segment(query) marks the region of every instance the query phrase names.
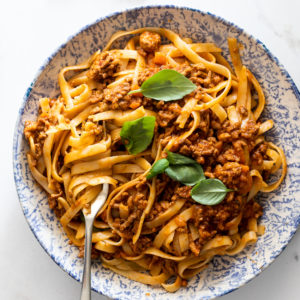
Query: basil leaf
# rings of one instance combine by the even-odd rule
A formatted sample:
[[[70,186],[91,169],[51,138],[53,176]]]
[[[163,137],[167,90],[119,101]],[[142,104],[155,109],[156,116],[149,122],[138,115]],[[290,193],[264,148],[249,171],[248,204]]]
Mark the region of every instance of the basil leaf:
[[[175,153],[168,151],[167,150],[168,156],[167,154],[167,158],[170,164],[177,165],[192,164],[196,164],[198,163],[194,160],[188,157]]]
[[[147,176],[147,177],[145,178],[150,179],[154,177],[159,174],[164,172],[167,167],[168,169],[169,163],[170,162],[166,159],[164,158],[155,162],[153,166],[151,167],[150,171]]]
[[[133,121],[128,121],[124,123],[120,134],[122,141],[129,153],[133,154],[137,154],[143,151],[148,147],[152,140],[154,132],[155,122],[155,116],[146,116]]]
[[[228,192],[233,190],[227,189],[227,188],[223,183],[223,182],[218,179],[207,179],[201,181],[191,189],[191,195],[192,199],[201,204],[206,205],[216,205],[222,202]]]
[[[185,164],[178,165],[174,164],[174,165],[170,164],[170,165],[167,169],[166,167],[165,173],[172,179],[180,182],[183,184],[190,186],[194,185],[205,178],[202,167],[198,164],[197,163],[196,164],[192,164],[184,165]]]
[[[196,89],[196,85],[191,81],[183,75],[178,72],[174,70],[169,69],[165,69],[158,72],[145,81],[143,83],[140,89],[129,92],[129,94],[140,92],[145,96],[153,99],[158,100],[169,101],[182,99],[186,95],[187,95]]]
[[[183,184],[191,186],[196,184],[200,181],[205,179],[204,173],[202,168],[200,164],[199,164],[194,160],[190,158],[173,152],[167,151],[168,154],[166,159],[161,159],[156,162],[152,167],[149,174],[147,175],[147,179],[151,179],[158,174],[165,172],[170,178]]]

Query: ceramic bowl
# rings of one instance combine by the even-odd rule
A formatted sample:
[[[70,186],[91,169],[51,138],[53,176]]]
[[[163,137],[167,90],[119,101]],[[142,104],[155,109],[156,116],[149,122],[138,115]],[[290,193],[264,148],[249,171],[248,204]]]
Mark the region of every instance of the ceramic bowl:
[[[286,246],[295,232],[300,222],[300,159],[299,151],[300,145],[299,92],[289,75],[278,61],[263,44],[240,28],[219,17],[193,9],[170,6],[157,6],[137,8],[112,14],[84,28],[65,43],[44,63],[25,94],[23,103],[20,109],[14,135],[13,150],[14,174],[17,191],[24,214],[33,233],[44,249],[56,263],[76,280],[80,280],[82,275],[83,260],[78,257],[78,249],[70,244],[54,214],[49,208],[46,194],[34,181],[29,170],[26,157],[28,147],[23,135],[24,121],[33,119],[37,116],[39,98],[46,96],[54,97],[58,95],[57,74],[63,66],[76,64],[84,60],[95,51],[105,45],[113,33],[120,30],[128,30],[148,26],[165,27],[171,29],[184,37],[191,37],[194,41],[213,42],[224,50],[224,55],[228,58],[227,36],[236,37],[244,46],[242,59],[244,64],[255,74],[265,93],[267,102],[262,119],[273,118],[275,125],[266,138],[283,147],[288,161],[288,174],[283,184],[275,192],[258,195],[258,201],[263,206],[264,212],[260,222],[266,226],[266,232],[255,244],[248,247],[241,253],[233,257],[225,256],[214,258],[209,267],[189,281],[187,288],[182,288],[172,295],[159,287],[153,287],[132,281],[103,268],[97,261],[92,266],[92,288],[96,291],[112,298],[125,300],[140,299],[210,299],[227,293],[241,286],[256,276],[272,262]]]

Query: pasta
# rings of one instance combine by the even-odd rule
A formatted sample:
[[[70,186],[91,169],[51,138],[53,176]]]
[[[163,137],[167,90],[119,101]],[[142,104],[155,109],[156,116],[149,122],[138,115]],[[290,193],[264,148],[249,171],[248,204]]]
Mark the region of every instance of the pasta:
[[[93,257],[100,257],[104,267],[130,279],[152,285],[160,285],[169,292],[174,292],[187,284],[187,280],[206,268],[215,255],[235,255],[257,240],[257,236],[264,234],[264,226],[256,222],[262,214],[262,208],[254,199],[258,192],[271,192],[281,184],[287,172],[287,166],[283,150],[271,142],[265,141],[264,134],[274,126],[273,120],[259,121],[266,102],[263,91],[255,77],[242,63],[237,40],[229,37],[228,42],[233,68],[222,55],[222,50],[212,43],[193,42],[165,28],[142,28],[137,30],[115,33],[102,52],[98,51],[82,64],[64,67],[57,76],[61,93],[56,99],[41,98],[39,115],[36,121],[26,121],[24,133],[29,145],[28,162],[32,175],[37,182],[49,195],[49,206],[53,209],[71,242],[80,248],[80,256],[84,246],[85,225],[80,211],[94,201],[105,182],[111,186],[108,199],[95,220],[92,239],[93,247]],[[212,205],[202,204],[193,195],[193,184],[187,183],[188,173],[183,173],[183,179],[174,180],[178,167],[171,169],[169,156],[173,153],[183,155],[190,165],[202,174],[207,183],[217,179],[227,188],[221,201]],[[145,96],[139,89],[152,76],[163,70],[174,70],[192,82],[195,89],[179,99],[171,101],[156,100]],[[141,136],[136,143],[142,143],[149,137],[150,144],[136,152],[129,150],[129,142],[123,139],[124,129],[130,123],[147,118],[156,122],[151,136]],[[130,36],[124,49],[110,49],[114,42],[123,36]],[[156,164],[166,164],[166,171],[151,175]],[[281,170],[278,180],[269,184],[266,179]],[[162,45],[161,37],[168,41]]]

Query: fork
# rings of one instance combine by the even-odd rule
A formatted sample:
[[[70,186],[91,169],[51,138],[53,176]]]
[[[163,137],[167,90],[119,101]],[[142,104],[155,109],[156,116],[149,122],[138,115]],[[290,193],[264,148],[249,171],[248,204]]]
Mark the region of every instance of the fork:
[[[96,199],[91,205],[90,212],[83,210],[83,213],[85,221],[85,235],[84,258],[84,265],[82,283],[81,296],[81,300],[91,300],[91,259],[92,237],[92,233],[94,220],[98,212],[103,206],[107,198],[109,185],[104,182],[102,190],[99,194]]]

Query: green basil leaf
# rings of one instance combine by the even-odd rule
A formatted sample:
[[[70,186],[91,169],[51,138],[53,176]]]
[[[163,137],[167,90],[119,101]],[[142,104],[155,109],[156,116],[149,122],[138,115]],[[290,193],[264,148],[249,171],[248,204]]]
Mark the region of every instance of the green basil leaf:
[[[147,177],[145,178],[150,179],[164,172],[166,168],[168,168],[169,165],[169,161],[167,159],[163,158],[155,162],[153,166],[151,167],[150,171],[147,176]]]
[[[188,157],[184,156],[180,154],[175,153],[168,151],[167,152],[167,158],[170,164],[177,165],[192,164],[196,164],[198,163],[194,160]]]
[[[165,69],[158,72],[145,81],[143,83],[140,89],[129,92],[129,94],[140,92],[145,96],[153,99],[158,100],[169,101],[182,99],[186,95],[187,95],[196,89],[196,85],[190,80],[183,75],[178,72],[174,70],[169,69]]]
[[[233,190],[227,189],[227,188],[223,183],[223,182],[218,179],[207,179],[201,181],[191,189],[191,195],[192,199],[201,204],[206,205],[216,205],[222,202],[228,192]]]
[[[154,132],[155,122],[155,116],[146,116],[133,121],[128,121],[124,123],[120,134],[122,141],[129,153],[133,154],[137,154],[145,150],[150,144],[152,140]]]
[[[190,164],[186,165],[182,164],[176,165],[177,164],[172,165],[171,163],[167,169],[166,167],[165,173],[172,179],[180,182],[183,184],[190,186],[194,185],[205,178],[202,167],[198,164],[197,163],[195,164]]]

